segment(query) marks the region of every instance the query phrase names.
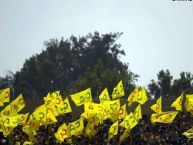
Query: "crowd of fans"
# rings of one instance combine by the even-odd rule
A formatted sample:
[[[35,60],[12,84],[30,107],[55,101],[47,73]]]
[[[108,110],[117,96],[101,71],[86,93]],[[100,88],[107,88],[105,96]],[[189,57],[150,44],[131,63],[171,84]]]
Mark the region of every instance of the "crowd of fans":
[[[118,145],[119,143],[122,145],[193,145],[193,139],[186,138],[182,133],[193,127],[193,116],[187,113],[179,113],[175,119],[172,124],[168,124],[158,123],[152,124],[148,116],[144,116],[137,126],[136,126],[131,130],[130,134],[124,141],[120,143],[119,140],[124,131],[124,128],[119,128],[118,135],[114,136],[109,142],[108,139],[108,131],[112,123],[110,120],[106,120],[103,124],[101,124],[96,127],[98,131],[96,135],[90,138],[89,138],[84,134],[77,136],[73,136],[69,139],[65,139],[62,145],[71,145],[69,144],[76,145]],[[59,121],[55,124],[50,125],[46,127],[44,126],[40,127],[37,133],[36,137],[39,145],[58,145],[60,144],[57,140],[54,135],[60,125],[64,122],[72,122],[71,116],[67,115],[59,119]],[[18,145],[23,143],[28,140],[28,136],[22,131],[22,126],[18,126],[9,136],[5,138],[1,132],[0,135],[0,145]]]

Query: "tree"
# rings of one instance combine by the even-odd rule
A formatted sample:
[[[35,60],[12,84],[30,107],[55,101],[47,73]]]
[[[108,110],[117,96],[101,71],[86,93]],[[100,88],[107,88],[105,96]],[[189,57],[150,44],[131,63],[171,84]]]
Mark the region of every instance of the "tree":
[[[79,37],[71,36],[69,39],[65,40],[62,38],[59,42],[56,38],[45,42],[46,49],[42,51],[42,53],[33,56],[26,60],[24,64],[22,69],[15,74],[15,86],[17,93],[24,92],[29,95],[33,95],[35,91],[38,96],[46,95],[47,91],[62,90],[65,95],[76,92],[86,88],[87,87],[92,87],[95,97],[104,87],[108,87],[112,91],[114,85],[121,79],[122,79],[127,90],[131,90],[138,76],[130,71],[128,68],[128,64],[126,64],[120,61],[121,56],[125,55],[125,51],[120,49],[121,45],[116,43],[117,39],[123,34],[121,33],[112,33],[100,35],[97,31],[93,34],[89,33],[88,35]]]
[[[173,77],[172,75],[171,77],[169,70],[163,71],[165,70],[161,70],[157,75],[158,81],[156,82],[153,80],[151,80],[150,84],[148,86],[150,93],[151,94],[155,96],[155,98],[158,98],[160,95],[164,97],[167,97],[171,95],[171,85]]]
[[[180,73],[180,77],[179,79],[175,79],[172,86],[172,91],[174,96],[178,96],[183,92],[187,94],[189,93],[193,93],[193,84],[192,86],[193,75],[191,73],[187,72],[182,72]]]

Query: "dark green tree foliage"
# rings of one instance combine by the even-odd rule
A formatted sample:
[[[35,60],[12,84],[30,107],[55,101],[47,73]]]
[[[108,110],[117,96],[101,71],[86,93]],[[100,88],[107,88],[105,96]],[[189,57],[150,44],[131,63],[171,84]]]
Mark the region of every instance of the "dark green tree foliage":
[[[171,93],[171,82],[173,78],[170,74],[169,70],[163,71],[165,70],[161,70],[157,75],[158,81],[156,82],[153,80],[151,80],[150,85],[149,83],[148,87],[152,96],[153,95],[156,97],[154,98],[158,98],[160,95],[164,97],[169,96]]]
[[[74,36],[71,36],[70,39],[65,40],[61,39],[59,42],[56,38],[45,42],[46,49],[41,53],[33,56],[27,60],[25,62],[22,69],[15,74],[15,87],[17,93],[22,92],[29,96],[36,94],[36,96],[46,95],[47,91],[62,90],[66,94],[72,93],[91,87],[94,93],[92,94],[95,96],[107,86],[112,92],[113,87],[118,81],[122,79],[124,83],[126,92],[131,91],[135,81],[138,76],[134,74],[128,69],[128,65],[120,61],[120,56],[125,55],[124,51],[120,49],[121,45],[116,43],[117,39],[121,36],[122,33],[113,33],[101,35],[97,31],[93,34],[89,34],[78,38]]]
[[[193,83],[192,85],[193,75],[191,73],[187,72],[181,72],[180,74],[180,78],[176,79],[173,80],[173,75],[172,77],[169,71],[170,70],[163,71],[165,70],[161,70],[157,75],[158,80],[157,81],[151,80],[150,84],[148,86],[149,91],[151,95],[155,96],[156,99],[160,96],[166,97],[167,98],[168,96],[176,98],[178,96],[183,92],[187,94],[189,93],[193,93]]]
[[[173,94],[174,96],[178,96],[183,92],[187,94],[189,94],[193,93],[193,87],[192,83],[191,83],[193,79],[193,75],[191,73],[187,72],[182,72],[180,73],[180,77],[179,79],[175,79],[173,83],[172,90],[173,90]]]

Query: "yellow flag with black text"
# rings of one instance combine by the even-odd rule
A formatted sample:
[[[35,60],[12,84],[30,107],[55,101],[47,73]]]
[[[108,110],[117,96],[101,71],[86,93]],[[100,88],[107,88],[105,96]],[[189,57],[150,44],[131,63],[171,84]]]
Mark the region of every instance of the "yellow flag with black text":
[[[46,105],[44,104],[36,108],[32,114],[30,115],[30,119],[28,120],[34,121],[38,121],[40,124],[41,125],[47,124],[46,123],[47,118],[47,114]]]
[[[108,89],[106,87],[99,96],[100,103],[103,103],[105,101],[110,101],[110,97],[108,91]]]
[[[67,97],[63,102],[63,106],[60,106],[56,108],[56,109],[59,114],[63,114],[72,112],[71,106]]]
[[[138,121],[135,117],[133,113],[131,112],[130,114],[126,116],[122,122],[121,121],[120,126],[126,128],[126,129],[130,129],[130,130],[135,127],[138,123]]]
[[[112,124],[109,130],[108,135],[108,140],[112,138],[114,136],[118,134],[118,128],[119,124],[117,120],[116,122]]]
[[[84,130],[83,118],[81,118],[71,123],[69,123],[68,128],[69,131],[71,135],[75,135],[76,136],[82,134],[82,133]]]
[[[112,97],[114,99],[122,97],[125,95],[123,84],[122,79],[113,90]]]
[[[92,102],[92,100],[91,89],[89,88],[85,90],[72,95],[71,94],[71,98],[76,105],[76,106],[80,106],[84,104],[84,103],[91,102]]]
[[[142,119],[141,105],[139,104],[135,109],[133,113],[136,119],[138,120]]]

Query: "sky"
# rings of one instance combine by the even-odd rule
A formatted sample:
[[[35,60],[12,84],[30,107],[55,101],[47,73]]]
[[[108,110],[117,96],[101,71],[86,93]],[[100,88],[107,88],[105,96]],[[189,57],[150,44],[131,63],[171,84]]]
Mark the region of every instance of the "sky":
[[[120,58],[124,62],[129,63],[129,69],[140,76],[137,83],[139,85],[147,85],[151,79],[157,79],[157,73],[161,70],[169,69],[170,73],[176,78],[178,78],[181,71],[187,71],[193,73],[193,1],[154,0],[70,0],[0,0],[0,76],[4,76],[9,71],[15,72],[21,69],[26,59],[35,54],[39,54],[45,48],[43,44],[44,42],[53,38],[61,39],[61,37],[68,39],[71,35],[80,36],[85,35],[91,32],[97,31],[101,34],[112,32],[123,32],[123,34],[118,41],[122,46],[121,49],[125,50],[126,56]]]

